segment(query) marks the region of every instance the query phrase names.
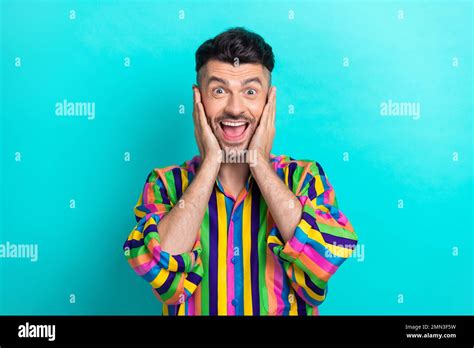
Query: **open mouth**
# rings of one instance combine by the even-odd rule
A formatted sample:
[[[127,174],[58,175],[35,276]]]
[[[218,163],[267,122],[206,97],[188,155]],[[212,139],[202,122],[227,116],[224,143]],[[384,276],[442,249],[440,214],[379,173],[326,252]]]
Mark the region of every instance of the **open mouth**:
[[[242,120],[238,121],[231,121],[227,120],[219,123],[221,129],[224,137],[226,141],[233,142],[237,142],[242,140],[245,138],[250,122]]]

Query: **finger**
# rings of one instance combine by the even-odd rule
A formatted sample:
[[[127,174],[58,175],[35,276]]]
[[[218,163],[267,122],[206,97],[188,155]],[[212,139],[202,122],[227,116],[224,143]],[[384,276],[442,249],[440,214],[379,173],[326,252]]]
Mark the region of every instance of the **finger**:
[[[209,126],[208,122],[203,106],[204,105],[200,102],[197,103],[198,110],[198,114],[199,120],[201,124],[202,129],[204,129]]]
[[[193,94],[193,99],[195,104],[198,100],[197,101],[198,96],[198,94],[197,96],[198,91],[197,87],[194,85],[192,86]]]
[[[270,126],[272,120],[271,119],[274,108],[274,91],[273,87],[271,87],[270,92],[268,103],[269,107],[268,109],[268,113],[266,119],[266,126]]]
[[[274,127],[276,115],[276,87],[273,87],[273,106],[272,111],[270,117],[271,115],[270,125]]]
[[[202,130],[208,122],[205,113],[201,99],[201,95],[198,87],[194,87],[196,104],[197,115],[196,115],[201,127]]]
[[[199,87],[195,85],[194,90],[195,88],[196,94],[196,101],[198,102],[202,102],[201,97],[201,95]]]
[[[196,139],[196,141],[198,144],[198,146],[202,144],[201,138],[202,136],[202,129],[200,125],[200,121],[198,120],[197,113],[198,112],[197,110],[193,113],[194,115],[194,131]]]
[[[198,127],[200,134],[205,127],[207,122],[207,120],[205,114],[200,98],[199,90],[195,87],[195,100],[196,100],[194,108],[195,108],[195,113],[196,123]]]
[[[193,93],[193,117],[194,123],[196,126],[197,116],[197,104],[196,97],[197,99],[196,90],[194,86],[192,87]]]
[[[212,142],[217,143],[217,139],[212,129],[210,122],[207,117],[203,106],[202,102],[197,102],[199,112],[198,112],[200,120],[202,132],[203,141],[207,140],[207,143]]]
[[[257,127],[259,127],[261,125],[266,125],[268,114],[270,106],[271,105],[267,102],[262,112],[262,115],[259,120]]]
[[[194,132],[198,148],[201,155],[202,156],[204,155],[203,150],[202,144],[201,137],[202,132],[200,122],[198,115],[199,113],[199,109],[196,101],[197,99],[197,95],[196,88],[193,84],[192,90],[193,88],[193,98],[194,102],[193,109],[193,114]]]
[[[198,102],[197,105],[200,128],[202,136],[205,137],[214,136],[213,132],[207,119],[203,105],[201,102]]]

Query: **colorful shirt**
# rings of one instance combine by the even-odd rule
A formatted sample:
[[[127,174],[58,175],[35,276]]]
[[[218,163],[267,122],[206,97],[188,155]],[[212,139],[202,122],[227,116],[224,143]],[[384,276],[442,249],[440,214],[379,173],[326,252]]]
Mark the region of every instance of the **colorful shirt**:
[[[155,169],[149,174],[134,211],[137,222],[123,247],[127,260],[135,272],[150,284],[155,295],[163,304],[163,315],[319,315],[318,307],[326,298],[329,279],[351,254],[357,243],[357,237],[351,224],[338,207],[334,190],[319,162],[298,160],[284,155],[276,156],[272,154],[270,160],[276,173],[301,202],[303,209],[301,220],[295,230],[294,236],[285,243],[272,217],[255,179],[250,174],[243,190],[235,198],[228,192],[217,178],[193,248],[190,252],[172,256],[161,248],[157,224],[179,201],[182,194],[193,180],[201,159],[198,155],[181,165]]]

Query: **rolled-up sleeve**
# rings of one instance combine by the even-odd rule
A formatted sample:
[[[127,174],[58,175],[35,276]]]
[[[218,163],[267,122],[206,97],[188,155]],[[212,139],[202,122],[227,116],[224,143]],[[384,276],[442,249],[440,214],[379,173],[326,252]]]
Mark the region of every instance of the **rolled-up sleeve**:
[[[276,226],[271,229],[267,240],[269,248],[282,260],[286,272],[292,286],[301,298],[310,305],[318,307],[326,298],[328,281],[353,252],[358,239],[351,224],[343,212],[339,210],[334,189],[328,179],[319,163],[313,162],[301,178],[293,178],[303,182],[300,189],[296,190],[295,194],[302,206],[302,216],[293,235],[285,244]]]
[[[128,262],[134,271],[151,285],[157,297],[164,303],[170,305],[182,303],[193,294],[202,279],[203,269],[201,258],[202,248],[198,237],[190,252],[177,255],[173,255],[161,249],[160,238],[158,228],[158,223],[175,205],[178,198],[175,192],[182,191],[182,186],[178,189],[174,186],[176,182],[172,178],[177,176],[165,175],[161,170],[156,169],[150,173],[134,210],[137,223],[129,235],[123,246],[123,251]],[[176,184],[182,185],[182,181]],[[175,171],[180,169],[176,167]]]

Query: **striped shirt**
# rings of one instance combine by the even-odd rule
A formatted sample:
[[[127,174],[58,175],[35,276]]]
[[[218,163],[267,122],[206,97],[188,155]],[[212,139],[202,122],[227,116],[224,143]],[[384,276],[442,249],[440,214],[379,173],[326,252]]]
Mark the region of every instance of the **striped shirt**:
[[[351,224],[343,213],[339,210],[334,190],[319,162],[298,160],[284,155],[277,156],[270,154],[270,160],[277,174],[300,201],[303,207],[302,216],[293,236],[285,243],[272,218],[267,205],[254,178],[250,174],[242,191],[235,197],[225,190],[217,177],[202,223],[192,250],[178,255],[171,255],[161,249],[157,223],[176,205],[181,204],[180,197],[192,181],[201,160],[199,155],[181,165],[155,169],[149,174],[134,210],[137,223],[129,235],[123,247],[127,260],[134,271],[151,285],[153,293],[163,304],[163,315],[319,315],[318,307],[326,298],[329,279],[351,254],[357,243],[357,237]]]

